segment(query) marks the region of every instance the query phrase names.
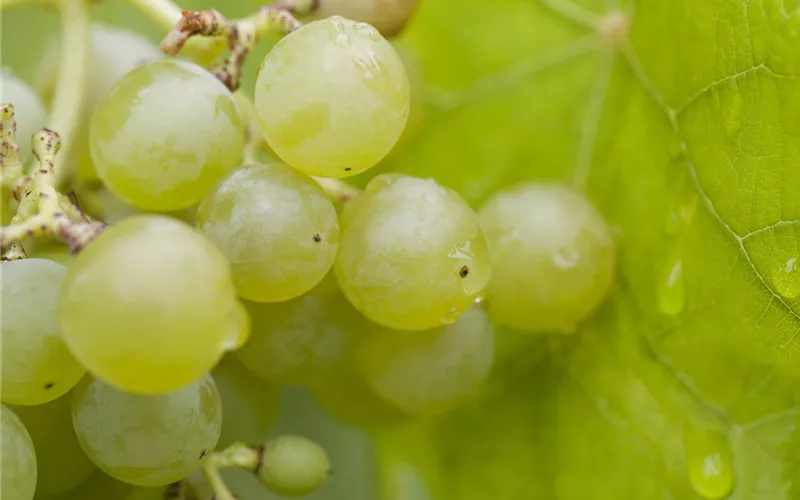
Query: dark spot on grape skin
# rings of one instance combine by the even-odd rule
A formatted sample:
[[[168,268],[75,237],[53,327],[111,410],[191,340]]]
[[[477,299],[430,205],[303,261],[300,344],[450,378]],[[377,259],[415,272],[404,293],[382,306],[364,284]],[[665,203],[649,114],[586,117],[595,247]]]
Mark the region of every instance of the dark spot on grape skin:
[[[206,457],[207,453],[207,450],[205,449],[204,448],[201,452],[199,459],[201,460]]]
[[[47,390],[49,390],[53,388],[55,384],[51,382],[44,384],[44,389]]]
[[[315,243],[319,243],[323,240],[322,239],[321,235],[317,233],[313,236],[313,240]]]
[[[469,273],[469,269],[468,266],[464,265],[459,271],[459,275],[461,278],[465,278],[467,277]]]
[[[344,169],[346,170],[344,171],[350,171],[353,169],[349,167],[348,167]]]

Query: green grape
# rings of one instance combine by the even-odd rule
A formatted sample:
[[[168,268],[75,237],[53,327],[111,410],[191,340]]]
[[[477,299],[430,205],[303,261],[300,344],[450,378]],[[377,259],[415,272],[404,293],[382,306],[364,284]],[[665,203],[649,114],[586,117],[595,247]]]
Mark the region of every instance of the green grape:
[[[0,435],[2,442],[0,449],[2,460],[0,464],[0,498],[11,500],[29,500],[33,498],[37,482],[37,474],[36,455],[33,443],[25,427],[16,415],[11,410],[0,404],[0,416],[2,425]]]
[[[275,304],[245,303],[252,321],[252,333],[247,343],[235,353],[239,360],[251,371],[266,380],[286,385],[303,385],[316,383],[325,380],[345,362],[353,339],[356,335],[366,328],[366,322],[340,293],[312,293],[290,301]]]
[[[223,449],[235,442],[258,443],[265,439],[277,415],[280,393],[279,389],[258,379],[234,358],[227,355],[213,370],[212,375],[220,395],[224,417],[217,448]]]
[[[312,394],[321,407],[328,413],[342,422],[357,427],[367,429],[382,429],[392,427],[405,421],[409,418],[409,414],[378,396],[368,384],[363,376],[352,369],[340,372],[321,383],[311,387]]]
[[[265,443],[262,458],[259,464],[258,475],[265,487],[274,492],[286,496],[303,496],[319,488],[330,473],[330,463],[326,452],[316,443],[302,436],[284,435],[269,440]]]
[[[282,39],[266,56],[261,66],[255,90],[255,106],[262,130],[271,148],[288,164],[310,175],[339,178],[357,174],[374,166],[392,149],[403,131],[408,117],[410,103],[409,84],[402,63],[392,47],[372,26],[335,16],[308,24]]]
[[[314,19],[322,19],[330,16],[337,15],[353,20],[371,24],[385,37],[394,36],[401,32],[415,12],[420,0],[317,0],[312,15]]]
[[[15,109],[15,118],[17,126],[15,137],[15,141],[19,147],[20,158],[24,161],[32,157],[31,144],[31,137],[45,125],[47,116],[39,96],[23,81],[15,76],[10,70],[3,68],[0,72],[0,104],[13,104]]]
[[[73,490],[89,477],[96,469],[92,461],[86,456],[79,443],[73,427],[71,409],[72,394],[70,393],[46,404],[37,406],[16,406],[13,410],[28,430],[36,450],[38,471],[37,493],[54,494]]]
[[[90,77],[87,82],[84,106],[87,111],[84,115],[88,118],[101,99],[110,90],[113,85],[131,71],[144,64],[161,59],[162,55],[157,46],[137,33],[95,22],[91,28],[91,52],[88,59]],[[81,123],[80,127],[71,134],[75,141],[76,173],[80,182],[98,178],[89,153],[88,123]],[[60,68],[61,57],[60,48],[60,37],[54,37],[45,53],[39,77],[41,82],[40,86],[48,90],[53,88]]]
[[[140,487],[121,482],[109,476],[99,469],[77,488],[69,492],[53,495],[36,493],[35,500],[165,500],[174,497],[169,497],[165,487]]]
[[[613,241],[607,224],[585,196],[569,187],[560,184],[530,182],[498,193],[481,209],[479,218],[491,251],[493,275],[486,292],[490,316],[497,323],[517,330],[530,332],[545,331],[572,332],[598,305],[608,293],[614,275],[614,256]]]
[[[488,282],[491,273],[488,251],[475,214],[457,194],[433,181],[393,174],[378,176],[369,183],[364,193],[348,204],[343,214],[339,253],[335,265],[335,271],[343,292],[356,308],[373,321],[392,328],[408,330],[429,329],[455,320],[460,313],[469,308]]]
[[[2,306],[0,338],[2,342],[2,374],[0,399],[6,403],[21,405],[39,405],[58,398],[75,386],[85,372],[62,339],[58,318],[58,295],[66,273],[64,266],[50,260],[34,258],[5,262],[0,265],[2,292],[0,299]]]
[[[217,181],[238,166],[244,142],[244,131],[240,114],[232,94],[208,71],[191,63],[173,59],[146,64],[132,71],[118,81],[98,104],[91,122],[89,136],[91,156],[99,177],[114,194],[136,207],[154,211],[178,210],[199,203]]]
[[[476,394],[489,374],[494,356],[494,329],[484,310],[476,305],[461,315],[456,322],[429,331],[407,332],[378,328],[369,335],[362,336],[357,349],[357,360],[366,380],[377,395],[411,414],[435,414],[451,410]]]
[[[197,215],[197,227],[225,253],[231,263],[234,280],[240,297],[259,302],[276,302],[288,300],[306,293],[321,281],[332,267],[338,247],[339,230],[336,210],[327,195],[313,180],[281,163],[250,165],[234,172],[200,205]]]
[[[75,355],[92,374],[119,388],[136,393],[153,394],[168,392],[196,381],[216,364],[225,352],[242,346],[249,333],[249,320],[243,306],[237,299],[228,264],[223,255],[190,226],[165,216],[141,215],[128,218],[105,230],[80,253],[69,268],[61,293],[60,313],[63,336]]]
[[[199,467],[216,445],[220,432],[222,417],[221,401],[212,377],[207,375],[197,382],[174,392],[154,396],[138,395],[124,392],[95,379],[80,384],[76,389],[72,403],[72,412],[74,428],[82,447],[91,460],[106,473],[121,481],[140,486],[161,486],[183,479]]]

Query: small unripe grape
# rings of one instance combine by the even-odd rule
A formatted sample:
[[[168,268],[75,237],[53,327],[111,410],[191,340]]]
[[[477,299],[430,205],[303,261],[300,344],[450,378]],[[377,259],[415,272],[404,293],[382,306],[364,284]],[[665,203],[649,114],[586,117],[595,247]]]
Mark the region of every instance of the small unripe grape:
[[[304,437],[288,435],[284,435],[267,441],[264,446],[262,459],[257,473],[265,487],[278,494],[288,496],[302,496],[315,490],[322,485],[330,472],[330,463],[326,452],[316,443]]]
[[[272,150],[289,165],[309,175],[336,178],[354,175],[373,167],[395,146],[406,124],[410,106],[409,82],[401,60],[391,45],[370,25],[335,16],[306,25],[284,38],[267,54],[260,69],[254,95],[254,102],[263,133]]]
[[[490,314],[495,322],[520,331],[553,331],[572,332],[597,306],[607,294],[612,282],[614,267],[613,241],[608,226],[601,215],[584,195],[567,186],[554,183],[526,183],[499,193],[482,208],[479,218],[489,246],[493,275],[485,292]]]
[[[385,37],[391,37],[401,32],[415,12],[420,0],[318,0],[317,5],[311,16],[315,19],[321,19],[334,15],[338,15],[350,19],[371,24]]]

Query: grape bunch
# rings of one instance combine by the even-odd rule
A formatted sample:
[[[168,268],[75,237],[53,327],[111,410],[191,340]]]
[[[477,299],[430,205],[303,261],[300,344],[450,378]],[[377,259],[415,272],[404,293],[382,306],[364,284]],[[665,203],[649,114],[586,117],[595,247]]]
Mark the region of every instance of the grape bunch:
[[[600,304],[610,288],[613,274],[613,240],[603,219],[581,192],[561,184],[525,184],[500,192],[477,212],[457,193],[433,180],[388,173],[372,176],[362,193],[339,180],[370,170],[388,155],[403,133],[411,107],[411,87],[402,61],[384,34],[397,31],[383,10],[376,27],[363,21],[374,13],[357,12],[348,20],[346,4],[292,31],[273,47],[261,64],[252,101],[242,90],[232,92],[214,72],[186,59],[161,57],[153,46],[133,33],[98,25],[92,27],[92,82],[74,138],[73,183],[79,199],[93,199],[85,209],[110,224],[73,256],[38,237],[7,244],[24,248],[27,258],[2,262],[2,498],[15,499],[199,499],[195,471],[202,470],[216,500],[233,499],[218,471],[228,467],[251,470],[268,490],[287,496],[303,495],[321,486],[330,471],[329,457],[317,444],[297,435],[268,439],[280,386],[307,386],[325,410],[354,426],[374,429],[452,410],[476,397],[493,368],[495,326],[520,332],[571,332]],[[4,69],[3,102],[15,105],[18,145],[32,177],[39,180],[29,146],[31,134],[45,124],[49,91],[40,95]],[[4,212],[24,203],[4,182]],[[59,72],[45,67],[44,82]]]

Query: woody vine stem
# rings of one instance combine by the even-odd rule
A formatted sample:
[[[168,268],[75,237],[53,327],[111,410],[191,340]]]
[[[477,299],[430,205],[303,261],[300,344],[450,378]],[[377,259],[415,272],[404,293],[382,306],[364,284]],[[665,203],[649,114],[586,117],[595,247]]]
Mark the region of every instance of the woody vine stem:
[[[15,109],[12,103],[0,105],[0,184],[2,188],[2,209],[8,208],[14,212],[9,224],[0,228],[0,256],[4,261],[26,258],[23,245],[29,238],[46,236],[67,244],[72,252],[78,252],[104,229],[105,223],[90,218],[58,188],[69,180],[68,163],[83,109],[91,47],[91,21],[88,0],[0,0],[0,9],[36,3],[57,7],[60,12],[61,42],[60,65],[48,127],[35,134],[32,141],[33,159],[31,166],[23,163],[16,137]],[[133,6],[168,31],[160,47],[167,55],[182,55],[206,67],[233,92],[240,86],[243,62],[260,38],[269,33],[290,33],[303,25],[296,17],[309,13],[315,8],[316,0],[277,0],[260,8],[252,16],[231,21],[216,10],[183,11],[170,0],[126,0]],[[237,444],[226,450],[212,453],[206,458],[202,470],[216,500],[235,500],[219,474],[221,468],[236,467],[256,471],[260,458],[260,449]],[[337,179],[315,179],[336,201],[347,202],[360,192]],[[248,140],[243,154],[245,162],[252,162],[263,141],[255,123],[249,123]],[[190,500],[197,498],[190,481],[173,484],[165,493],[165,499]],[[227,45],[228,56],[216,62]]]

